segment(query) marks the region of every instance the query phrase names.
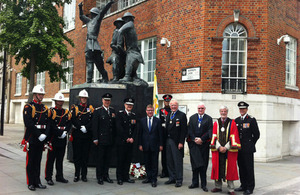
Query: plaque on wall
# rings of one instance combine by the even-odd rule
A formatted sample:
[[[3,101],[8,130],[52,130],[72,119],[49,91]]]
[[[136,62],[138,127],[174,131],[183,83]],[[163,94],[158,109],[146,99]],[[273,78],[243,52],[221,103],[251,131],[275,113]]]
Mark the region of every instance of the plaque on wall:
[[[186,68],[182,69],[182,81],[193,81],[200,80],[201,67],[194,67],[192,68]]]

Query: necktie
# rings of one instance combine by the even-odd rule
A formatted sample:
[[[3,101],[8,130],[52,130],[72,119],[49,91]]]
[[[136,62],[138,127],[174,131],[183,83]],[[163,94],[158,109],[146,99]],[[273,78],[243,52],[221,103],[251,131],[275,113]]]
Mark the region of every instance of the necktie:
[[[149,131],[151,131],[151,118],[149,118]]]

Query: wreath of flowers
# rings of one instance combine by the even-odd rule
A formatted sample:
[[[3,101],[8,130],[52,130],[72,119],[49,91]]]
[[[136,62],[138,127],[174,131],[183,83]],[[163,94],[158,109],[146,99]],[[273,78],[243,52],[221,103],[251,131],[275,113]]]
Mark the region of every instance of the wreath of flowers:
[[[134,177],[137,178],[144,178],[146,176],[146,172],[145,167],[144,165],[140,165],[140,163],[131,163],[129,174]]]

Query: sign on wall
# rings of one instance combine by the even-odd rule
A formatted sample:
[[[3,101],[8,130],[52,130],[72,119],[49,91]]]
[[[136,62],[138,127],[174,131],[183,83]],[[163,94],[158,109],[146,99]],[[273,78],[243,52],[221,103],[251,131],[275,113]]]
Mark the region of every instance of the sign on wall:
[[[200,80],[201,67],[194,67],[192,68],[186,68],[182,69],[182,81],[191,81]]]

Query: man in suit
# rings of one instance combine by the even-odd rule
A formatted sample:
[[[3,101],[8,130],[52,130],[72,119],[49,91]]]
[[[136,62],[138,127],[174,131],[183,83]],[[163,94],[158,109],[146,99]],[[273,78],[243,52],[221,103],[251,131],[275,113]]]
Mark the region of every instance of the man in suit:
[[[187,121],[186,114],[178,110],[178,104],[177,100],[173,99],[170,102],[171,112],[168,114],[166,122],[167,136],[166,151],[167,149],[167,164],[169,175],[169,180],[164,183],[169,184],[175,183],[175,187],[181,187],[183,179],[183,166],[184,148],[184,144],[185,138],[187,131]]]
[[[147,177],[142,183],[151,183],[153,188],[157,186],[158,163],[158,159],[159,151],[163,151],[162,133],[161,126],[161,122],[159,118],[153,117],[154,112],[154,108],[151,104],[146,107],[146,111],[147,117],[141,119],[140,127],[139,132],[139,148],[142,152],[143,151],[145,162]]]
[[[189,121],[188,128],[188,136],[187,140],[190,152],[190,159],[192,167],[193,176],[192,183],[189,187],[191,189],[199,187],[199,173],[201,180],[201,187],[203,191],[208,192],[207,186],[207,178],[206,174],[208,165],[209,157],[209,148],[212,130],[213,124],[212,119],[209,115],[205,114],[206,107],[205,107],[204,103],[200,102],[197,107],[198,113],[191,116]]]
[[[159,111],[159,117],[161,121],[162,126],[163,138],[163,146],[164,150],[161,152],[161,156],[162,172],[160,176],[162,178],[170,176],[168,174],[166,159],[166,142],[167,138],[166,123],[166,119],[169,112],[171,111],[170,106],[170,102],[172,98],[172,95],[166,94],[163,96],[164,104],[164,108],[161,108]]]
[[[116,134],[117,154],[117,168],[116,170],[117,182],[119,185],[123,185],[123,182],[134,183],[135,183],[135,181],[129,178],[129,173],[130,165],[132,158],[132,152],[135,134],[136,132],[136,124],[137,122],[135,113],[133,112],[132,111],[134,104],[134,99],[132,98],[127,98],[125,99],[124,100],[124,105],[125,109],[118,112],[116,118],[117,136]]]
[[[247,114],[249,104],[243,101],[238,103],[239,111],[241,115],[235,119],[238,128],[241,144],[241,149],[238,153],[238,161],[239,171],[241,186],[234,191],[244,191],[244,195],[252,194],[255,186],[254,169],[254,155],[253,155],[256,150],[255,145],[260,136],[260,134],[256,119],[253,117]]]
[[[107,181],[109,183],[113,183],[109,176],[109,165],[111,158],[111,151],[115,135],[115,118],[116,116],[114,108],[110,107],[111,100],[112,96],[110,93],[107,93],[102,96],[102,101],[103,105],[95,110],[92,122],[93,137],[93,141],[97,148],[97,158],[96,171],[96,175],[98,182],[98,184],[103,185],[103,181]]]

